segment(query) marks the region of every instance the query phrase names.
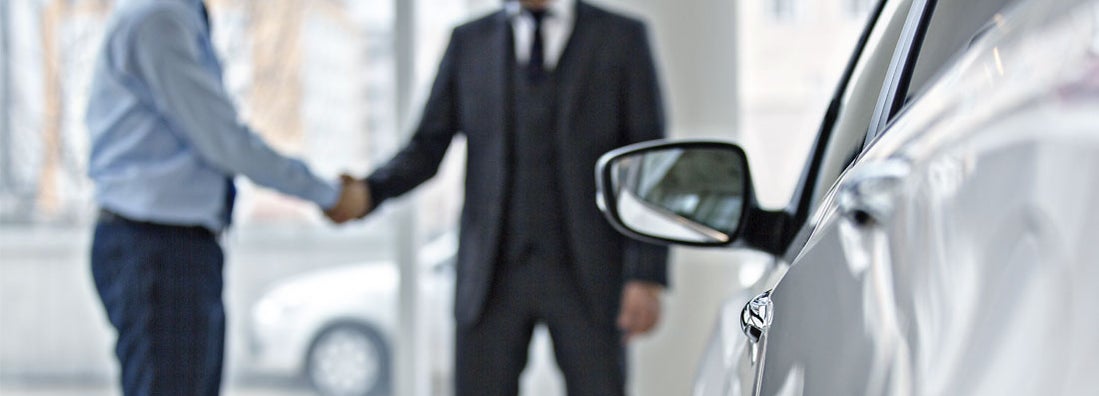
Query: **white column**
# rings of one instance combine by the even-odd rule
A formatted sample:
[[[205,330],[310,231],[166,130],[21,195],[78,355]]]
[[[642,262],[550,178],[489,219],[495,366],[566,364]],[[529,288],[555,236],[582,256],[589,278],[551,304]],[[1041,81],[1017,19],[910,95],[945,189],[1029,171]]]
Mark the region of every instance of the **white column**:
[[[739,139],[737,32],[737,0],[593,0],[597,4],[605,4],[613,9],[626,10],[648,22],[659,72],[662,80],[669,117],[669,136],[675,138],[701,138]],[[645,396],[684,395],[690,394],[696,367],[715,320],[721,301],[739,287],[740,260],[727,250],[677,249],[672,250],[670,272],[672,286],[664,301],[664,318],[656,332],[630,346],[629,372],[630,395]]]
[[[424,396],[428,394],[430,382],[422,360],[425,336],[419,318],[420,302],[417,245],[416,219],[414,207],[416,203],[415,198],[395,202],[394,230],[397,234],[396,257],[399,269],[398,328],[394,358],[395,366],[393,395]],[[405,142],[404,134],[410,133],[411,108],[414,95],[416,39],[416,0],[395,0],[395,66],[397,114],[397,134],[402,136],[396,141]]]
[[[613,10],[621,10],[647,21],[670,115],[669,134],[675,137],[706,137],[735,138],[738,119],[738,110],[736,1],[720,0],[594,0],[592,4],[605,4]]]
[[[4,194],[11,190],[12,177],[11,172],[12,163],[11,154],[11,124],[10,107],[12,102],[11,97],[11,69],[13,62],[11,61],[10,38],[12,32],[9,15],[9,1],[2,1],[0,5],[0,187],[4,190]],[[9,198],[5,196],[5,200]]]

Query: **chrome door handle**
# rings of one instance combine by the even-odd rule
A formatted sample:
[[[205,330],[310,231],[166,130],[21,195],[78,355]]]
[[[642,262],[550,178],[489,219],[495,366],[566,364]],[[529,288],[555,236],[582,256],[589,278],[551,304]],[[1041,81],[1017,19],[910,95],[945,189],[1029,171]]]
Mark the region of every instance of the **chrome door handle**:
[[[840,188],[837,198],[837,204],[840,214],[858,226],[867,226],[886,223],[891,220],[896,204],[899,189],[903,187],[903,182],[910,172],[910,166],[907,160],[893,158],[878,162],[865,164],[856,170]]]

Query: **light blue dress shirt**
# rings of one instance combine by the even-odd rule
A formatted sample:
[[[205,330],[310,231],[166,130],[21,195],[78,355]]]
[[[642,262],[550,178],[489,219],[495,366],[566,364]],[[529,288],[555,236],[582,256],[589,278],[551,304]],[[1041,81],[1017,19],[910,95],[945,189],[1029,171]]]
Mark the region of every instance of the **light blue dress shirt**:
[[[238,114],[223,86],[221,69],[202,15],[201,0],[129,0],[118,7],[108,29],[103,47],[95,68],[85,122],[91,135],[89,175],[96,185],[96,201],[102,207],[131,219],[177,225],[199,225],[217,231],[226,227],[227,178],[240,174],[263,186],[331,208],[339,199],[339,183],[318,178],[300,161],[280,155],[238,119]]]

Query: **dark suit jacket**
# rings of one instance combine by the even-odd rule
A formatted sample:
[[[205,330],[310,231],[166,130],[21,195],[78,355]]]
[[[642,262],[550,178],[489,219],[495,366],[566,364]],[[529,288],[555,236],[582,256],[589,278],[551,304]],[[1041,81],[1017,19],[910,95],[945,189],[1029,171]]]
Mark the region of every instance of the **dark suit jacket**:
[[[557,67],[559,87],[557,155],[565,221],[576,274],[590,304],[592,317],[602,323],[615,320],[624,279],[646,280],[666,284],[666,248],[633,241],[615,232],[596,208],[594,172],[596,161],[603,153],[620,146],[663,137],[664,119],[659,87],[644,25],[637,21],[578,1],[574,30]],[[464,209],[461,216],[455,308],[457,323],[467,326],[478,319],[490,287],[499,249],[507,201],[509,130],[507,122],[511,105],[508,91],[510,70],[513,65],[509,16],[504,10],[455,28],[419,123],[409,143],[396,156],[367,179],[376,203],[409,191],[434,175],[456,132],[465,134],[468,145]]]

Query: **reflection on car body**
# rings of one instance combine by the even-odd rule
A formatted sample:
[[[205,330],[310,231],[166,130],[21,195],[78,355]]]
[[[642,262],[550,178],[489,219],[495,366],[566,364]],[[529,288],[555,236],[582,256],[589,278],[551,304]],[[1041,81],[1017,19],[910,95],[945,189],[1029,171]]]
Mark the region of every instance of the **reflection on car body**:
[[[790,264],[729,299],[721,313],[693,389],[695,395],[1014,394],[1093,394],[1098,387],[1099,302],[1099,244],[1094,243],[1099,227],[1099,92],[1095,78],[1099,65],[1099,0],[884,0],[875,10],[828,110],[799,187],[787,208],[771,212],[756,205],[749,178],[739,181],[743,203],[741,219],[721,238],[684,238],[679,230],[637,226],[621,214],[622,190],[609,169],[636,166],[638,156],[687,151],[700,144],[718,148],[718,142],[649,143],[609,152],[598,169],[603,210],[618,229],[637,238],[694,245],[741,246],[766,252]],[[708,191],[708,180],[696,179],[697,190]],[[736,145],[723,144],[728,153],[743,153]],[[647,216],[667,216],[663,210],[650,210]],[[677,220],[701,221],[676,213]]]

